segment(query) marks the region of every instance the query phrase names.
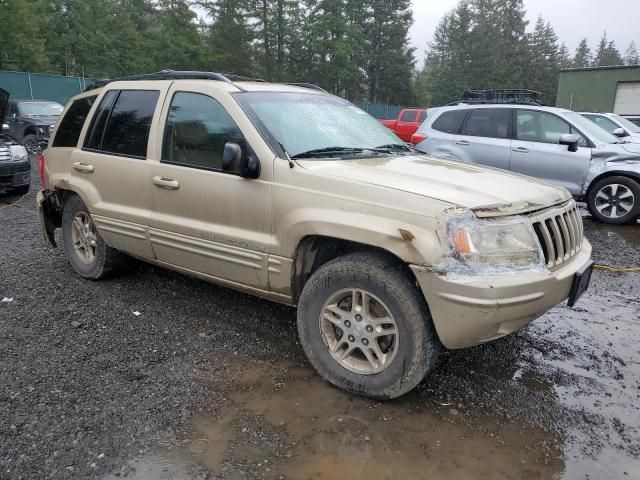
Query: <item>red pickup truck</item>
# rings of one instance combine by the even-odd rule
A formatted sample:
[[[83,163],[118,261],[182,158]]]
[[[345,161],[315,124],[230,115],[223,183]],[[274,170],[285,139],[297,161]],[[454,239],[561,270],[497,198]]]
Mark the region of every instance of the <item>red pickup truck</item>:
[[[380,122],[395,133],[399,138],[405,142],[411,142],[413,135],[425,119],[427,115],[427,109],[410,108],[412,109],[402,109],[399,113],[397,119],[385,120],[380,120]]]

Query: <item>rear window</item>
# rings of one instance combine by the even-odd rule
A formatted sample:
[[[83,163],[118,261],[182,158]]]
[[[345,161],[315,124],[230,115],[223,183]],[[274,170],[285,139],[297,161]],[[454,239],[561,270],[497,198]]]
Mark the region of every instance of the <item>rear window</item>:
[[[77,145],[82,128],[90,110],[97,97],[98,96],[89,96],[74,101],[69,108],[57,127],[53,147],[74,147]]]
[[[505,139],[509,137],[509,126],[511,115],[511,109],[479,109],[473,111],[467,120],[463,134],[469,136],[483,137],[490,138]]]
[[[427,111],[422,111],[419,116],[418,122],[420,123],[420,124],[424,122],[427,117]]]
[[[86,146],[91,149],[113,154],[145,159],[151,123],[159,96],[159,91],[123,90],[116,93],[111,91],[105,95],[94,118],[94,124],[91,129],[91,133]]]
[[[445,112],[433,123],[432,128],[435,130],[456,135],[460,130],[462,123],[468,112],[468,110],[453,110],[451,111]]]

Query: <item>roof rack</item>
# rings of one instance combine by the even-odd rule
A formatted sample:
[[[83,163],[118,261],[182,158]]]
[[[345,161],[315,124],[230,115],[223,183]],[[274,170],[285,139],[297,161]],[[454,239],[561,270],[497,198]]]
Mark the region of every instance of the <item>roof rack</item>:
[[[111,79],[99,80],[85,88],[85,92],[103,87],[111,82],[120,81],[168,80],[189,79],[197,79],[221,81],[232,84],[239,81],[266,82],[262,79],[253,78],[232,74],[226,74],[213,72],[193,71],[177,71],[166,69],[155,73],[135,75]],[[296,86],[326,92],[325,90],[315,84],[307,83],[286,83],[286,85]],[[243,90],[240,86],[235,85],[238,89]]]
[[[122,77],[97,81],[87,87],[84,91],[88,91],[102,87],[112,82],[119,81],[133,81],[156,80],[200,79],[221,81],[232,84],[235,81],[247,81],[264,82],[264,80],[252,78],[231,74],[225,74],[213,72],[193,71],[177,71],[166,69],[159,72]]]
[[[319,86],[311,83],[307,83],[303,82],[304,83],[289,82],[291,83],[286,83],[286,85],[299,87],[311,89],[321,91],[327,93],[328,93],[326,90]]]
[[[464,92],[462,98],[450,102],[445,106],[450,106],[462,104],[519,104],[543,106],[544,104],[541,99],[543,93],[527,89],[489,89],[487,90],[469,90]]]

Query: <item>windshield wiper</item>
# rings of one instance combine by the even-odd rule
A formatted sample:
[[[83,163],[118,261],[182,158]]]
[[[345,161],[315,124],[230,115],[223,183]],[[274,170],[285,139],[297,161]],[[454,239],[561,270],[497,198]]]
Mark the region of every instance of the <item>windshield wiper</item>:
[[[385,151],[390,152],[395,151],[399,151],[415,153],[418,152],[423,153],[417,149],[404,144],[387,144],[385,145],[377,146],[377,147],[369,149],[370,150],[383,152]]]
[[[360,153],[366,149],[361,148],[345,147],[333,146],[335,147],[329,147],[314,149],[296,154],[296,155],[291,156],[292,159],[309,158],[328,156],[336,155],[344,153]]]

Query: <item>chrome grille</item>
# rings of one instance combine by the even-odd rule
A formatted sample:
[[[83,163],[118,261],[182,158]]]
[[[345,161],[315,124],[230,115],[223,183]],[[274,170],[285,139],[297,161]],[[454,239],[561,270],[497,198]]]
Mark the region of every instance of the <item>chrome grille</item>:
[[[0,162],[7,162],[12,160],[12,154],[10,149],[7,145],[0,144]]]
[[[583,227],[581,215],[575,201],[571,201],[561,206],[542,211],[530,216],[535,231],[543,251],[547,267],[551,269],[559,266],[570,259],[580,251],[583,241]]]

